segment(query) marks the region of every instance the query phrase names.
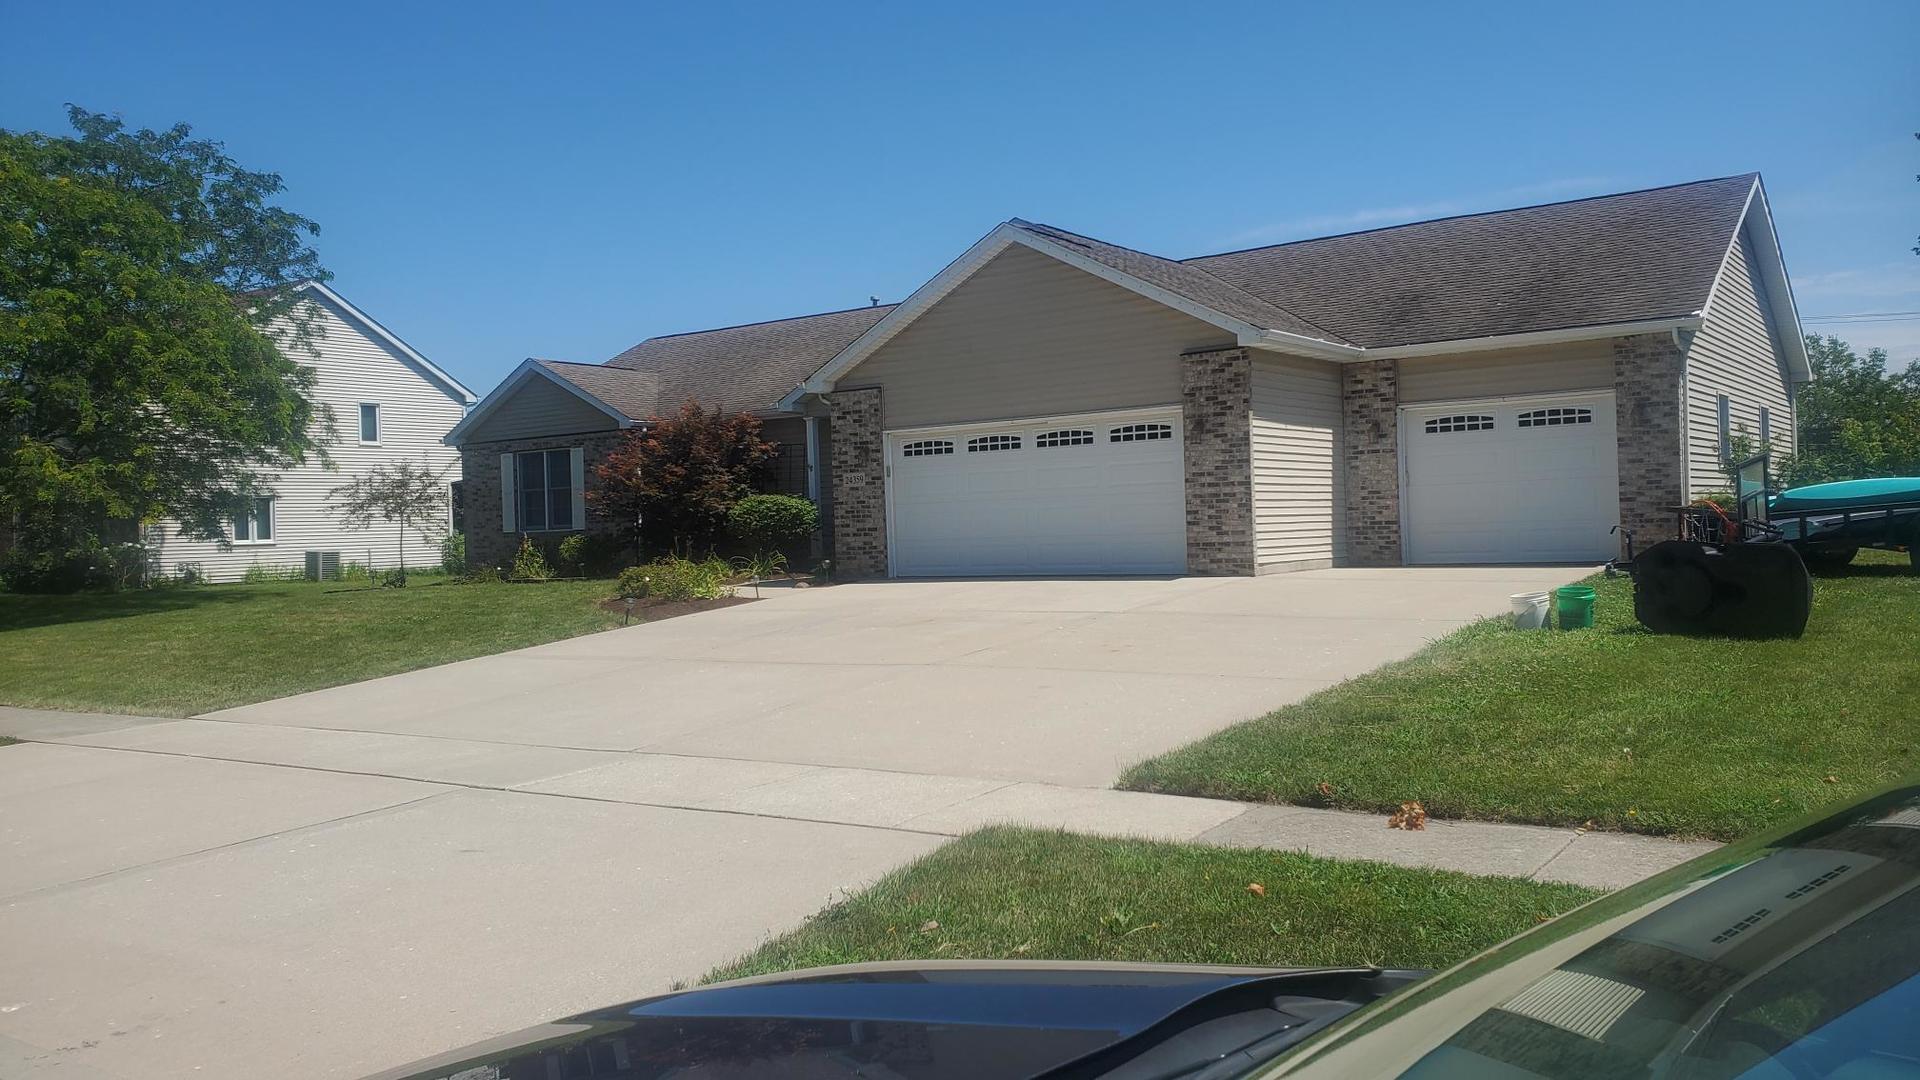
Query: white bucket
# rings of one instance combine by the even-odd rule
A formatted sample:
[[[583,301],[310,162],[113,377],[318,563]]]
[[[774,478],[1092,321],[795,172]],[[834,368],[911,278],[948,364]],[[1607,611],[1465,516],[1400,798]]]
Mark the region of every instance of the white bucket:
[[[1521,629],[1540,629],[1546,627],[1549,602],[1549,593],[1543,591],[1514,594],[1510,596],[1514,627]]]

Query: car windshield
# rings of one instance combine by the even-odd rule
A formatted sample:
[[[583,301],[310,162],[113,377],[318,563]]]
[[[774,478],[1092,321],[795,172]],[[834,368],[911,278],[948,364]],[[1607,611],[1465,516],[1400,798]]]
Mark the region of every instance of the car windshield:
[[[1534,1078],[1683,1078],[1687,1079],[1920,1076],[1920,960],[1920,791],[1908,788],[1786,837],[1737,845],[1704,871],[1696,864],[1608,898],[1385,1003],[1279,1069],[1287,1075],[1397,1075],[1418,1080],[1530,1080]]]

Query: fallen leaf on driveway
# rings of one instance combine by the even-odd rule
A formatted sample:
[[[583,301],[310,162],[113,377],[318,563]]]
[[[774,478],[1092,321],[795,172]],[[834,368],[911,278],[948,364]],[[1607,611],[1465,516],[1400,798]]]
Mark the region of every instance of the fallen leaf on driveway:
[[[1390,816],[1387,821],[1387,828],[1411,831],[1425,830],[1428,815],[1421,803],[1417,801],[1402,802],[1400,809]]]
[[[1249,893],[1258,897],[1263,897],[1267,894],[1264,885],[1258,882],[1254,882],[1247,885],[1245,890]]]

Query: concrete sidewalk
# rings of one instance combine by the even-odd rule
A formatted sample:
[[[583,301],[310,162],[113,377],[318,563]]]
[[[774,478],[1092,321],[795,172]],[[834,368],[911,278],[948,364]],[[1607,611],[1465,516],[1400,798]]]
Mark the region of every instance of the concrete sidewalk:
[[[414,782],[444,790],[465,789],[795,821],[950,838],[991,824],[1013,824],[1090,834],[1305,852],[1323,856],[1617,888],[1712,849],[1714,844],[1564,828],[1434,819],[1418,833],[1386,829],[1384,815],[940,774],[653,753],[521,747],[441,738],[265,726],[213,720],[101,717],[0,708],[0,726],[31,742]]]

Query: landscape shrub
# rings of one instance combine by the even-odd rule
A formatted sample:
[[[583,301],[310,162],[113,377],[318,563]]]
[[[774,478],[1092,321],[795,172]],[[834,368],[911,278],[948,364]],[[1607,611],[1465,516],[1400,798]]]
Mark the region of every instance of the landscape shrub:
[[[463,575],[466,571],[466,543],[464,534],[456,532],[445,536],[441,543],[441,566],[446,573],[453,576]]]
[[[755,494],[736,502],[728,513],[729,532],[747,545],[750,554],[757,556],[775,552],[787,552],[803,542],[814,532],[818,522],[818,510],[809,500],[789,495]]]
[[[87,535],[71,536],[56,542],[44,542],[42,537],[28,532],[17,537],[15,546],[0,563],[0,586],[11,592],[65,594],[87,589],[118,590],[136,586],[145,579],[146,549],[138,543],[108,543]]]
[[[535,544],[531,538],[523,535],[520,546],[513,560],[510,576],[512,580],[543,581],[549,580],[554,576],[551,567],[539,546]]]
[[[255,584],[298,581],[305,580],[305,572],[303,567],[274,567],[255,562],[243,574],[242,582],[246,584]]]
[[[726,561],[712,557],[697,561],[674,556],[623,571],[617,580],[618,596],[625,597],[679,601],[719,598],[732,595],[732,568]]]
[[[573,533],[561,539],[557,547],[557,561],[561,572],[570,575],[578,575],[582,573],[588,545],[588,536],[584,533]]]

